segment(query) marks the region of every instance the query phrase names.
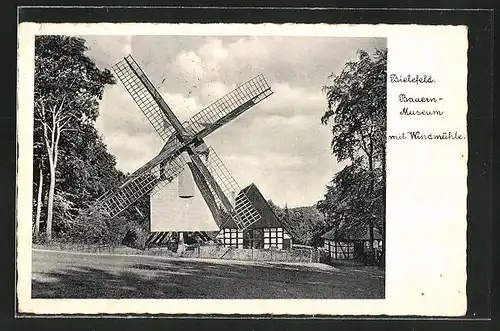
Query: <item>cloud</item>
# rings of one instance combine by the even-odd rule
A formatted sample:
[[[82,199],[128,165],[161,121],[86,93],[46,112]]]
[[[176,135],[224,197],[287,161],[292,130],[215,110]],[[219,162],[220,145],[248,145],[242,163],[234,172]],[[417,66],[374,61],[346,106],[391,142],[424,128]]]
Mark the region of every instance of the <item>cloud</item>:
[[[265,197],[272,200],[282,206],[287,204],[291,207],[297,206],[310,205],[321,199],[325,191],[326,183],[331,179],[334,172],[340,170],[340,164],[337,170],[337,168],[332,155],[324,154],[310,159],[297,155],[289,155],[277,153],[266,153],[261,156],[248,156],[243,153],[239,154],[226,155],[219,153],[219,154],[226,166],[240,185],[243,187],[251,183],[255,183],[262,192]]]
[[[225,60],[228,55],[228,51],[224,47],[221,41],[217,39],[211,39],[196,50],[184,51],[178,54],[175,64],[186,74],[199,79],[207,75],[212,75],[220,70],[220,63]]]
[[[322,86],[329,83],[328,74],[339,72],[347,61],[356,60],[356,50],[364,49],[371,53],[375,47],[385,47],[385,39],[377,38],[288,37],[270,36],[216,36],[84,36],[91,49],[88,53],[96,62],[100,68],[109,67],[130,51],[169,105],[181,120],[187,119],[240,84],[260,73],[264,74],[274,94],[208,136],[205,141],[213,147],[242,187],[254,181],[266,197],[281,205],[286,203],[290,206],[309,205],[322,198],[326,185],[343,165],[336,162],[331,152],[331,127],[320,125],[320,119],[326,108],[325,96],[321,91]],[[163,143],[150,124],[119,82],[105,91],[100,107],[101,115],[98,120],[98,127],[110,152],[116,156],[119,169],[131,172],[157,154]]]
[[[261,167],[263,164],[270,165],[274,168],[282,170],[297,168],[299,168],[304,165],[305,161],[303,158],[297,155],[291,155],[275,153],[271,153],[266,155],[263,163],[263,159],[261,156],[249,155],[242,153],[236,153],[229,156],[226,156],[225,159],[228,162],[237,163],[241,166],[244,165],[248,168]]]
[[[204,84],[203,85],[200,92],[199,97],[204,100],[210,100],[210,104],[211,103],[215,101],[231,91],[231,90],[235,88],[235,86],[229,86],[219,81],[211,81]]]
[[[206,43],[201,46],[197,52],[203,60],[204,65],[207,71],[217,71],[219,68],[219,64],[227,58],[229,54],[228,50],[224,47],[222,41],[218,39],[211,39]]]
[[[100,115],[96,123],[96,127],[101,133],[110,153],[116,156],[117,162],[117,167],[121,170],[127,172],[132,172],[157,154],[163,143],[160,137],[128,93],[121,85],[117,84],[106,89],[100,104]]]
[[[125,40],[123,47],[123,51],[125,57],[126,56],[132,53],[132,38],[131,36],[127,36],[126,35]]]
[[[264,125],[274,127],[285,127],[291,129],[296,127],[300,128],[311,124],[311,121],[315,120],[310,116],[306,116],[302,115],[290,116],[272,115],[270,116],[262,117],[259,121],[258,125]]]
[[[86,44],[89,49],[86,53],[90,58],[92,58],[100,69],[106,68],[111,70],[111,67],[116,63],[122,60],[126,56],[132,53],[132,36],[114,36],[111,38],[108,36],[81,36],[86,40]]]
[[[204,70],[202,61],[195,52],[183,52],[178,55],[175,64],[179,66],[179,68],[187,74],[198,78],[203,76],[205,70]]]
[[[258,59],[266,58],[270,55],[269,52],[269,44],[262,41],[262,39],[252,37],[239,38],[236,42],[229,43],[227,47],[227,51],[231,56],[233,60]]]
[[[196,101],[193,97],[186,97],[179,93],[169,94],[171,93],[164,93],[162,96],[174,113],[178,118],[181,122],[190,118],[200,110],[200,108]]]
[[[317,89],[307,90],[303,88],[290,85],[290,84],[282,82],[272,83],[271,88],[273,92],[273,95],[264,101],[261,106],[263,110],[269,112],[274,115],[279,115],[285,117],[290,117],[300,115],[306,116],[311,115],[315,116],[320,113],[324,112],[326,104],[324,96],[319,88]]]

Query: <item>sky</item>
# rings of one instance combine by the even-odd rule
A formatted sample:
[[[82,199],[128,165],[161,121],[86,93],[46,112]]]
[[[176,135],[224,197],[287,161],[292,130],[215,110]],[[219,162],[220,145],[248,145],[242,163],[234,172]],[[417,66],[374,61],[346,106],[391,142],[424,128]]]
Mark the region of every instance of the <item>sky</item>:
[[[330,74],[339,74],[346,62],[356,60],[356,50],[361,49],[373,53],[375,49],[386,47],[386,39],[380,38],[297,37],[258,36],[83,36],[89,49],[86,54],[102,69],[109,68],[125,56],[131,54],[181,121],[187,119],[237,86],[260,73],[265,76],[274,94],[208,136],[205,141],[214,148],[241,187],[254,182],[265,197],[282,206],[294,207],[311,205],[322,199],[329,181],[345,165],[337,163],[331,152],[331,125],[322,125],[320,119],[327,107],[325,96],[321,88],[331,82]],[[163,145],[162,141],[119,81],[114,85],[106,88],[100,106],[100,115],[96,124],[110,153],[116,156],[117,166],[120,170],[131,173],[157,154]]]

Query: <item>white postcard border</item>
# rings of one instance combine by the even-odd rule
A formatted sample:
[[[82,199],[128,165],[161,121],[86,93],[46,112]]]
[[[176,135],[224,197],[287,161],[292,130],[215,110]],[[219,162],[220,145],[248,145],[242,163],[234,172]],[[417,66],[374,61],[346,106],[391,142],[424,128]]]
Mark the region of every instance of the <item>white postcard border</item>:
[[[292,24],[231,24],[231,29],[225,24],[146,24],[139,23],[58,24],[21,23],[18,32],[18,88],[17,137],[18,141],[17,186],[17,286],[19,312],[42,314],[273,314],[300,315],[405,315],[460,316],[466,312],[466,251],[467,141],[387,141],[387,241],[386,298],[382,300],[233,300],[85,299],[31,299],[32,160],[34,36],[42,34],[101,35],[146,35],[150,34],[197,35],[255,35],[388,37],[388,73],[409,74],[431,74],[439,81],[434,90],[424,91],[419,86],[415,93],[437,93],[444,96],[446,116],[433,122],[426,118],[408,119],[398,115],[400,106],[396,100],[402,87],[388,83],[388,134],[398,131],[419,130],[437,131],[456,130],[466,133],[467,97],[467,28],[462,26],[364,25]],[[405,85],[405,93],[410,94],[413,88]]]

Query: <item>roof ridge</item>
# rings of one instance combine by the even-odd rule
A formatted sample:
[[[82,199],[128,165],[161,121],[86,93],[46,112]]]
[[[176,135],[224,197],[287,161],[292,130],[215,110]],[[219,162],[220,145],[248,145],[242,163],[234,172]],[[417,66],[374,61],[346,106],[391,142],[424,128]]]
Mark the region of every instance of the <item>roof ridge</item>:
[[[287,231],[289,235],[293,237],[293,235],[291,231],[290,230],[290,225],[284,222],[278,217],[273,209],[269,203],[263,195],[258,188],[255,183],[253,183],[249,185],[249,186],[253,185],[260,196],[263,200],[267,206],[267,207],[278,221]]]

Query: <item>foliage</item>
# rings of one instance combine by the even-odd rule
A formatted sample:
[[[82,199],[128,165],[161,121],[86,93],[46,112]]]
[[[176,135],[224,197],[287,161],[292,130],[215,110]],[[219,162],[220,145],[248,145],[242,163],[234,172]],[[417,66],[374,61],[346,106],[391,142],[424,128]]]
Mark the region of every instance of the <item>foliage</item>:
[[[81,122],[86,120],[95,121],[98,115],[98,102],[102,97],[105,85],[116,82],[108,69],[101,71],[90,58],[85,55],[86,48],[84,39],[73,37],[48,35],[50,36],[37,36],[35,40],[35,106],[50,108],[56,105],[57,111],[66,111],[75,122]],[[62,109],[58,108],[62,105]],[[67,102],[60,101],[67,100]]]
[[[54,230],[59,233],[63,234],[67,232],[71,227],[77,210],[74,206],[75,205],[71,200],[76,199],[69,194],[65,192],[57,192],[54,197]]]
[[[285,224],[290,231],[295,243],[298,244],[315,246],[319,245],[321,240],[320,237],[324,232],[326,225],[323,215],[319,213],[315,206],[311,206],[291,208],[286,207],[282,208],[278,206],[269,200],[269,204],[281,222]]]
[[[34,170],[46,167],[45,159],[48,161],[49,179],[46,224],[46,238],[49,242],[52,238],[52,227],[57,169],[62,141],[70,131],[78,131],[82,125],[94,122],[98,115],[98,102],[102,97],[105,85],[115,83],[112,73],[107,69],[102,71],[98,69],[93,61],[85,55],[86,48],[84,39],[64,36],[37,36],[35,40],[34,115],[35,122],[34,135],[34,155],[38,157]]]
[[[116,82],[109,69],[100,70],[85,53],[87,48],[83,39],[74,37],[58,36],[38,36],[35,40],[35,86],[34,103],[35,111],[34,134],[34,174],[33,193],[36,198],[40,186],[39,173],[42,169],[43,195],[40,219],[50,241],[52,233],[52,222],[54,232],[58,239],[83,243],[99,243],[114,244],[121,243],[128,232],[138,227],[147,230],[146,218],[138,215],[135,209],[130,208],[118,218],[112,219],[104,212],[92,207],[93,202],[106,191],[111,188],[126,175],[116,169],[116,158],[108,152],[106,146],[94,125],[99,113],[99,101],[102,97],[106,86]],[[148,203],[143,199],[137,204],[144,215],[148,215]]]
[[[337,228],[341,227],[344,231],[352,229],[354,231],[358,229],[360,225],[367,224],[372,220],[375,220],[374,226],[382,233],[382,227],[381,198],[382,190],[378,189],[372,194],[370,189],[372,176],[366,166],[363,166],[361,158],[352,163],[336,174],[331,182],[327,187],[327,192],[324,199],[318,202],[317,207],[319,211],[325,215],[326,219],[329,224],[329,228]],[[373,177],[380,179],[380,169],[375,169]],[[379,188],[383,185],[381,182],[377,180],[376,187]]]
[[[324,199],[317,203],[318,210],[325,215],[328,229],[334,228],[353,232],[363,227],[368,226],[370,230],[370,235],[373,240],[373,229],[377,227],[383,234],[385,227],[385,156],[386,134],[386,91],[387,49],[376,51],[372,57],[367,52],[360,50],[356,61],[348,62],[340,74],[330,76],[333,84],[323,87],[326,97],[328,109],[321,118],[321,122],[326,125],[332,123],[332,139],[331,143],[332,151],[338,161],[349,160],[349,164],[334,176],[327,189]]]
[[[321,118],[322,124],[327,124],[333,119],[332,132],[333,136],[331,144],[333,153],[337,156],[338,161],[357,158],[361,150],[366,154],[380,153],[385,145],[386,119],[386,84],[387,50],[376,50],[373,59],[366,51],[358,50],[358,60],[354,62],[348,62],[341,73],[336,76],[332,76],[332,85],[322,87],[326,94],[328,109]]]
[[[132,223],[128,223],[127,230],[123,239],[121,243],[124,245],[129,246],[133,248],[144,250],[146,246],[146,242],[149,235],[148,231],[141,227],[135,226],[134,227]]]
[[[126,224],[123,219],[119,218],[111,219],[106,211],[98,207],[93,206],[89,208],[81,210],[74,220],[66,236],[62,237],[67,241],[82,244],[98,244],[117,245],[121,243],[126,233]]]
[[[103,142],[96,129],[91,124],[81,125],[79,132],[68,136],[63,143],[65,148],[61,151],[60,156],[61,162],[58,173],[58,189],[69,193],[79,198],[75,202],[77,208],[86,208],[106,191],[113,187],[115,183],[123,178],[124,174],[116,169],[116,160],[114,156],[108,153],[106,146]]]

